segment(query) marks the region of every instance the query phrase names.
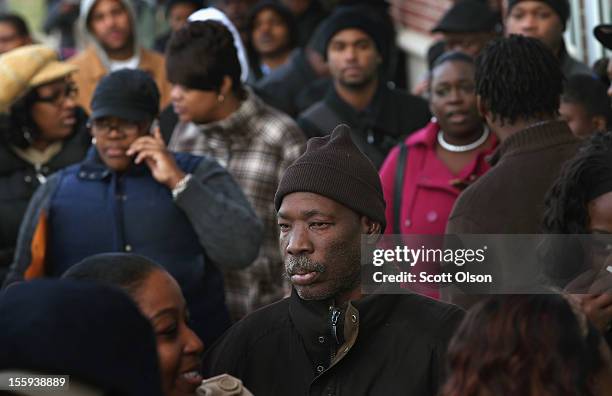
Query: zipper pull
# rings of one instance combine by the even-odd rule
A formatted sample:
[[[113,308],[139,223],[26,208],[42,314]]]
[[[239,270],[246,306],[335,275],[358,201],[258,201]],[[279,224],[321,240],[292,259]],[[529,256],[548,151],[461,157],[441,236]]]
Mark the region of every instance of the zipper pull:
[[[372,130],[373,129],[368,129],[367,136],[367,140],[368,144],[373,144],[374,142],[374,134]]]
[[[41,185],[46,183],[47,179],[42,173],[38,173],[37,171],[36,176],[36,177],[38,181]]]
[[[338,322],[341,316],[341,310],[335,307],[332,307],[331,314],[330,325],[331,323],[331,334],[334,338],[336,342],[336,344],[340,344],[340,342],[337,331],[338,331]]]

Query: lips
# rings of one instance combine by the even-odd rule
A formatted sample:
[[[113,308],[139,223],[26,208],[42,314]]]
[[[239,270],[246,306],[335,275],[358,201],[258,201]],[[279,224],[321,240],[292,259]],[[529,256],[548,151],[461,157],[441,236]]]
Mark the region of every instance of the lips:
[[[198,386],[202,383],[203,379],[202,375],[200,373],[200,365],[195,365],[190,368],[181,372],[179,372],[176,378],[176,388],[182,392],[194,394]]]
[[[299,273],[291,275],[291,281],[294,285],[305,286],[309,285],[315,282],[319,276],[321,272],[312,271],[310,272]]]
[[[105,147],[104,150],[105,155],[108,157],[114,158],[119,157],[125,157],[127,149],[122,147],[115,146],[111,146],[109,147]]]
[[[176,114],[182,114],[184,112],[184,108],[180,107],[179,105],[173,104],[173,109]]]
[[[200,385],[203,379],[202,375],[196,370],[192,370],[194,371],[189,371],[181,374],[180,377],[183,380],[187,382],[187,383],[196,387]]]
[[[110,31],[106,36],[107,40],[111,41],[112,42],[118,42],[123,41],[124,37],[125,37],[123,33],[119,31]]]
[[[76,124],[76,117],[72,116],[66,116],[61,118],[61,123],[66,126],[72,126]]]
[[[351,66],[343,69],[343,72],[346,73],[354,73],[361,72],[361,68],[356,66]]]
[[[468,113],[463,111],[456,111],[452,112],[448,112],[446,116],[448,121],[452,123],[458,124],[466,122],[468,118]]]

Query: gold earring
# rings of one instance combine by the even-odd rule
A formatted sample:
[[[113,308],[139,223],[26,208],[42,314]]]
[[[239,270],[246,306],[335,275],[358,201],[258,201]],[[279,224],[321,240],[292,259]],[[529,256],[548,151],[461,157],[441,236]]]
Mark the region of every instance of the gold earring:
[[[217,99],[219,103],[223,103],[225,99],[224,95],[220,94],[221,95],[218,95]]]

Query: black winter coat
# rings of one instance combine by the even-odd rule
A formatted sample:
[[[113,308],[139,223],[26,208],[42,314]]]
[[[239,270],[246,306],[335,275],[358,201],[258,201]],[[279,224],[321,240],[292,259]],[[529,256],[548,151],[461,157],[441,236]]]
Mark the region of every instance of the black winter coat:
[[[77,108],[76,114],[77,120],[73,132],[64,142],[61,151],[37,171],[33,165],[20,157],[5,143],[0,143],[0,284],[1,284],[12,261],[19,228],[22,218],[27,208],[30,199],[42,180],[58,170],[74,163],[81,161],[84,157],[90,145],[91,139],[86,127],[87,117],[83,109]]]
[[[209,349],[204,358],[205,376],[228,373],[241,379],[246,387],[256,395],[352,395],[404,395],[419,396],[435,395],[443,377],[447,345],[463,315],[463,311],[455,306],[441,303],[419,295],[371,295],[350,303],[344,311],[331,306],[329,301],[304,301],[294,292],[291,297],[254,312],[230,328],[223,338]]]

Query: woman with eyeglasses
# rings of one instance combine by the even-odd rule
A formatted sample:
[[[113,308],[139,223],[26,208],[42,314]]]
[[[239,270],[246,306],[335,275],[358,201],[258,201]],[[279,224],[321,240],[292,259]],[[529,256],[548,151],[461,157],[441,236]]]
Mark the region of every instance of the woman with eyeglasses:
[[[93,146],[84,160],[56,173],[34,194],[21,226],[14,260],[4,284],[41,277],[59,277],[75,264],[90,255],[109,252],[126,252],[138,254],[161,263],[180,286],[193,321],[192,328],[205,344],[212,344],[231,324],[225,301],[223,279],[220,269],[241,269],[250,264],[258,253],[262,238],[261,224],[240,188],[227,171],[211,158],[171,152],[166,148],[158,128],[151,126],[159,112],[159,91],[152,77],[144,71],[136,69],[121,69],[105,76],[97,85],[91,103],[91,131]]]
[[[90,145],[90,138],[86,130],[86,116],[83,110],[76,106],[74,99],[77,92],[70,79],[71,74],[76,70],[75,66],[57,60],[57,56],[52,49],[39,45],[31,45],[12,50],[0,56],[0,284],[4,278],[13,257],[19,226],[29,201],[37,187],[45,182],[50,174],[82,159]]]

